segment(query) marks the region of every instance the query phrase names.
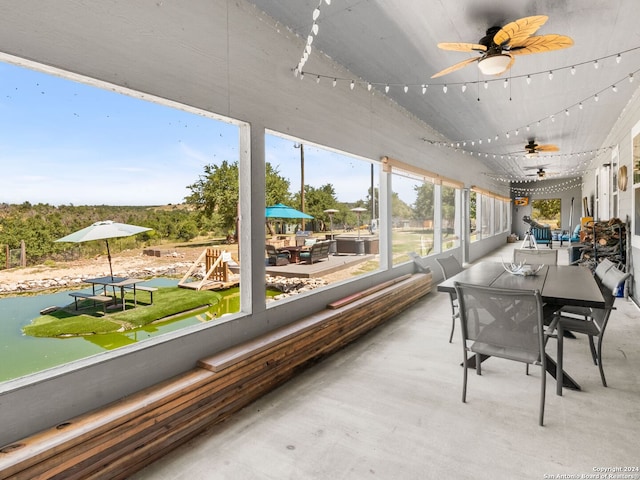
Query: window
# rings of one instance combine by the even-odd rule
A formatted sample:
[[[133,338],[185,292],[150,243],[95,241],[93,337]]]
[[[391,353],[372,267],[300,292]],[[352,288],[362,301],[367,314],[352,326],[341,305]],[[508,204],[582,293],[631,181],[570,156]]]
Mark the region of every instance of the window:
[[[632,216],[633,220],[633,230],[632,245],[637,248],[640,248],[640,121],[632,128],[632,154],[633,182],[632,186],[633,190],[633,197],[632,208],[633,212]]]
[[[469,218],[470,240],[472,242],[479,240],[480,236],[477,228],[477,213],[479,209],[478,206],[478,198],[479,194],[474,191],[470,191],[469,196],[469,213],[470,211]]]
[[[460,200],[461,190],[447,185],[442,185],[441,192],[442,238],[442,252],[460,246]]]
[[[532,200],[532,211],[531,218],[541,224],[545,225],[549,225],[552,230],[561,228],[561,201],[558,197],[557,199],[548,199]]]
[[[368,259],[352,267],[346,268],[327,277],[328,282],[341,281],[379,269],[379,197],[377,183],[379,176],[379,165],[367,160],[269,130],[265,137],[265,160],[267,164],[266,197],[267,206],[282,203],[313,217],[312,219],[268,219],[265,230],[265,241],[278,247],[294,246],[304,237],[315,241],[333,238],[336,242],[336,253],[355,254],[360,243]]]
[[[140,255],[134,256],[126,250],[142,252],[143,247],[155,247],[158,252],[175,252],[175,257],[163,256],[158,262],[193,263],[207,246],[215,245],[237,256],[237,243],[224,244],[227,234],[234,232],[238,198],[223,203],[233,211],[230,215],[218,206],[201,215],[185,204],[185,198],[195,193],[191,188],[226,163],[230,167],[239,161],[240,122],[146,96],[143,101],[136,93],[117,88],[104,89],[13,65],[0,63],[3,114],[0,118],[3,137],[3,214],[13,205],[19,207],[19,215],[3,216],[0,226],[0,245],[17,245],[24,239],[27,265],[62,262],[72,254],[102,265],[104,269],[87,271],[88,275],[97,276],[109,271],[104,241],[78,244],[58,243],[54,240],[99,220],[111,220],[145,226],[153,229],[136,236],[113,239],[109,244],[115,267],[121,264],[127,273],[135,271],[135,266],[127,267],[127,260],[136,265]],[[15,365],[17,370],[3,371],[0,381],[34,372],[198,324],[220,322],[220,314],[239,312],[239,291],[219,302],[231,305],[225,311],[134,329],[87,337],[56,339],[25,336],[20,329],[35,319],[42,308],[52,305],[63,306],[73,302],[66,291],[14,299],[2,297],[0,310],[14,312],[3,333],[7,348],[0,349],[0,364]],[[230,187],[224,193],[237,191],[238,175],[228,168]],[[174,282],[157,286],[175,286],[179,278],[164,278],[157,281]],[[0,268],[5,266],[4,249],[0,249]],[[0,269],[0,283],[4,284],[7,273]],[[34,307],[31,302],[48,304]]]

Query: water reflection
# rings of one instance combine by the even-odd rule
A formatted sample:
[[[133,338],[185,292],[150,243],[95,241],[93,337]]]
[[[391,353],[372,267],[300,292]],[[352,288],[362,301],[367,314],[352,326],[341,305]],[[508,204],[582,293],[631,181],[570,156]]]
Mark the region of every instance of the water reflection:
[[[68,292],[28,296],[0,298],[0,382],[30,374],[79,359],[93,356],[105,351],[115,349],[193,325],[209,322],[221,321],[221,317],[240,311],[240,295],[238,287],[219,293],[223,294],[221,301],[204,312],[200,311],[197,315],[189,314],[161,322],[150,324],[138,329],[125,332],[63,338],[39,338],[23,335],[22,328],[39,316],[40,310],[53,305],[65,305],[69,303]],[[177,285],[176,279],[149,279],[149,285],[160,287]]]

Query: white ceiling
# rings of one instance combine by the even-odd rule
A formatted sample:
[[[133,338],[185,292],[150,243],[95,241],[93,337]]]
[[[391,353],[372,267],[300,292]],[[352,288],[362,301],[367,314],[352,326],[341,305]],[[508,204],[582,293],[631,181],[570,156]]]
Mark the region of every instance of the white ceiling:
[[[459,148],[481,158],[487,165],[487,175],[510,180],[530,179],[537,166],[545,166],[550,178],[575,177],[588,168],[591,158],[608,146],[603,144],[614,123],[640,83],[640,2],[636,0],[437,0],[332,0],[328,6],[325,0],[250,0],[258,8],[301,38],[300,56],[290,60],[292,69],[299,65],[305,41],[312,32],[313,10],[319,7],[318,32],[313,38],[311,54],[302,69],[306,81],[332,82],[334,78],[313,60],[326,55],[349,70],[353,76],[337,79],[338,83],[355,81],[355,88],[367,88],[371,82],[372,92],[384,93],[387,84],[389,97],[443,135],[425,137],[426,142],[444,142],[443,148]],[[563,34],[573,38],[575,45],[567,49],[517,57],[513,69],[501,76],[482,76],[475,63],[443,77],[430,79],[434,73],[476,54],[442,50],[437,47],[438,42],[477,43],[489,27],[501,25],[531,15],[546,15],[550,18],[535,34]],[[523,147],[530,138],[541,144],[556,144],[561,151],[526,159]],[[637,81],[629,82],[630,73],[636,73]]]

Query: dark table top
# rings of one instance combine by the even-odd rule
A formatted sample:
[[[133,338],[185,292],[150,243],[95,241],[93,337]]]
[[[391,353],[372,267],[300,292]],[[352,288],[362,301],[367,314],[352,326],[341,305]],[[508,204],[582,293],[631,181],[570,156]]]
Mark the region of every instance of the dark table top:
[[[551,304],[581,306],[600,308],[605,308],[605,301],[598,285],[589,269],[578,266],[545,266],[534,276],[527,276],[513,275],[505,271],[501,263],[493,262],[480,262],[469,267],[453,277],[444,281],[438,285],[437,290],[450,293],[455,291],[454,281],[479,285],[512,289],[532,290],[539,289],[543,302]]]

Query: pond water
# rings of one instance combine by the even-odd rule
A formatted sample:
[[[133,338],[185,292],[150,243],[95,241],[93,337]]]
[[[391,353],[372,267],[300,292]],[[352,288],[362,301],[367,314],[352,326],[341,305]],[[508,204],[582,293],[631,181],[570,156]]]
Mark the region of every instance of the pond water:
[[[37,338],[24,335],[21,329],[38,316],[41,310],[50,306],[62,306],[70,303],[70,298],[67,291],[57,293],[29,296],[21,296],[0,298],[0,382],[37,372],[55,366],[134,343],[208,320],[203,314],[146,326],[129,332],[66,338]],[[218,318],[225,313],[239,311],[239,293],[237,288],[226,292],[224,300],[209,311]],[[156,278],[144,283],[150,286],[162,287],[176,285],[178,280],[172,279]]]

